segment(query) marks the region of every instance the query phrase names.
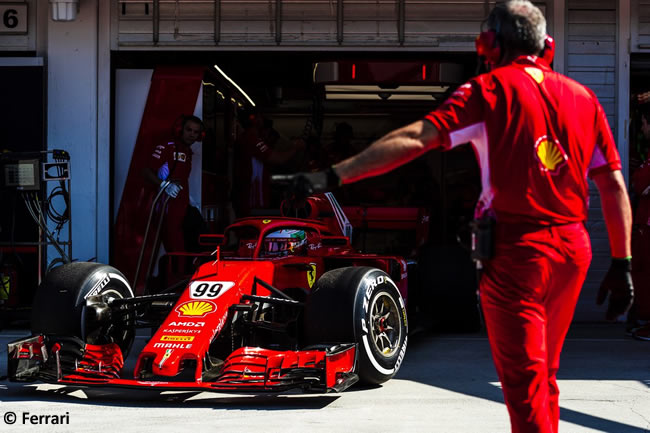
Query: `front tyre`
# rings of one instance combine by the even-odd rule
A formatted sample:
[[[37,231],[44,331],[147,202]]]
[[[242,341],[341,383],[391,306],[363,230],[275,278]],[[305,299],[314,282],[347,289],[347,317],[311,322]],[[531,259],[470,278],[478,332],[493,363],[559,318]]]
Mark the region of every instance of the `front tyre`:
[[[125,277],[116,269],[110,266],[98,263],[82,262],[74,262],[57,267],[48,272],[36,292],[32,308],[31,329],[33,334],[40,334],[81,338],[85,343],[96,344],[116,343],[120,348],[124,357],[126,358],[135,336],[132,314],[125,313],[116,315],[107,323],[99,324],[84,317],[84,307],[89,296],[100,296],[104,299],[133,297],[133,293]]]
[[[361,381],[368,384],[381,384],[394,376],[400,368],[406,351],[408,327],[405,304],[395,284],[387,274],[379,269],[367,267],[350,267],[328,271],[317,281],[307,300],[305,308],[305,336],[308,344],[356,342],[358,347],[357,372]]]

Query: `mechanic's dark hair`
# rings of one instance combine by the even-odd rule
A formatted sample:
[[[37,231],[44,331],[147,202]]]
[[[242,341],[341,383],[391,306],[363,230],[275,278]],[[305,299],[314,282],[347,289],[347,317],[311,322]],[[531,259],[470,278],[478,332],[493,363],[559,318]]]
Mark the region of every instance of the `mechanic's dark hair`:
[[[647,120],[650,124],[650,103],[642,103],[644,104],[639,104],[637,109],[640,115],[646,118],[646,122]]]
[[[183,115],[182,121],[181,123],[181,127],[183,130],[185,126],[189,121],[196,123],[201,126],[202,131],[204,129],[204,125],[202,120],[196,116],[194,115]]]
[[[345,139],[343,138],[351,139],[354,135],[353,129],[351,125],[346,122],[342,122],[338,124],[337,123],[334,136],[336,140]]]
[[[237,115],[237,119],[244,129],[248,128],[255,124],[257,120],[261,118],[265,121],[265,117],[260,111],[257,107],[251,108],[250,107],[238,111]]]
[[[498,40],[502,50],[510,50],[527,54],[538,55],[544,48],[544,44],[546,33],[546,20],[539,8],[534,5],[528,0],[511,0],[504,3],[497,4],[491,12],[487,20],[488,28],[492,30],[496,31]]]

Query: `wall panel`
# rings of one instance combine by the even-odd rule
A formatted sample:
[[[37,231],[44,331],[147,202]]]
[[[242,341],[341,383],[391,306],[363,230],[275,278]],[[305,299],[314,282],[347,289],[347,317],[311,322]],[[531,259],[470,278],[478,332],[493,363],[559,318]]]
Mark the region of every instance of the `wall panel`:
[[[425,47],[439,50],[472,51],[482,21],[495,2],[479,0],[445,1],[439,0],[291,0],[159,0],[113,0],[118,17],[112,33],[114,49],[158,48],[163,49],[204,48],[248,48],[263,49],[323,46],[332,49],[344,49],[370,47],[391,50],[406,47]],[[544,12],[547,2],[537,2]],[[159,20],[154,12],[158,4]]]
[[[617,55],[616,51],[617,37],[617,17],[616,2],[605,0],[567,0],[567,75],[593,90],[602,104],[615,137],[617,124],[616,96],[617,92],[616,75]],[[587,225],[592,241],[593,259],[576,313],[576,320],[601,320],[603,316],[602,308],[595,306],[596,291],[610,263],[610,256],[608,236],[600,205],[599,194],[592,183],[590,190],[590,207]]]

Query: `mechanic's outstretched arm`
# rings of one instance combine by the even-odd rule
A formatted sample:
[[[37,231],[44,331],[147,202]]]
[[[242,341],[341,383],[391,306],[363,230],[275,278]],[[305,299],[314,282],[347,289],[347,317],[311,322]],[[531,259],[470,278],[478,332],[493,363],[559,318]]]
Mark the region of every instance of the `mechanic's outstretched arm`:
[[[620,315],[625,313],[632,303],[634,294],[631,276],[631,244],[632,212],[624,180],[620,170],[598,174],[593,179],[599,190],[603,212],[608,232],[612,257],[612,263],[609,270],[602,283],[597,298],[597,303],[601,305],[610,293],[609,305],[606,315],[607,320],[613,320]]]
[[[277,181],[285,181],[290,180],[293,184],[292,189],[296,197],[304,197],[317,192],[330,191],[343,184],[347,184],[386,173],[416,158],[427,151],[435,147],[435,139],[439,136],[437,128],[427,121],[421,120],[390,132],[376,141],[363,151],[324,170],[313,172],[296,173],[295,175],[275,175],[271,178]]]
[[[432,144],[438,135],[438,130],[429,122],[420,120],[391,132],[380,138],[363,151],[343,161],[336,164],[332,167],[342,184],[352,183],[367,178],[383,174],[411,161],[432,148]]]
[[[612,257],[617,258],[625,258],[631,256],[631,241],[632,213],[629,199],[623,176],[620,170],[602,173],[592,177],[600,193],[602,208],[608,232]]]

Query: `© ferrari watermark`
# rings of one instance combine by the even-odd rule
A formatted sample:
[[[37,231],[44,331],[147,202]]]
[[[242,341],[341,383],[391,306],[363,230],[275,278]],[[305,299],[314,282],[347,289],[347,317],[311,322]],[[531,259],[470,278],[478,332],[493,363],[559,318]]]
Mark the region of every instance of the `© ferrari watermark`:
[[[48,414],[37,414],[29,412],[17,412],[9,411],[4,413],[2,418],[5,424],[10,425],[69,425],[70,421],[69,412],[65,412],[65,414],[54,415]]]

